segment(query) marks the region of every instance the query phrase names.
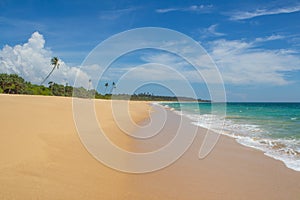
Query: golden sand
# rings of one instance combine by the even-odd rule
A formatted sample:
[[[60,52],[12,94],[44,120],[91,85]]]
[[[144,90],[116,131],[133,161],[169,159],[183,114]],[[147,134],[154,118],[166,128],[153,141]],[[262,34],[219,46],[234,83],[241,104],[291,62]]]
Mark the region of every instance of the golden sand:
[[[172,165],[160,171],[144,174],[129,174],[116,171],[105,166],[91,156],[82,144],[78,136],[73,119],[71,98],[56,97],[0,95],[0,199],[94,199],[295,199],[300,200],[300,173],[286,168],[283,163],[264,156],[263,153],[237,144],[233,139],[222,136],[215,148],[208,157],[203,160],[197,158],[198,151],[206,129],[199,129],[199,136],[184,156]],[[97,100],[95,106],[99,120],[101,124],[112,141],[123,148],[129,148],[128,144],[132,144],[113,121],[113,117],[110,107],[110,101]],[[140,122],[148,117],[150,108],[146,102],[131,102],[130,110],[133,121]],[[171,133],[176,119],[173,119],[166,123],[167,131]],[[136,127],[128,124],[128,130],[136,131]]]

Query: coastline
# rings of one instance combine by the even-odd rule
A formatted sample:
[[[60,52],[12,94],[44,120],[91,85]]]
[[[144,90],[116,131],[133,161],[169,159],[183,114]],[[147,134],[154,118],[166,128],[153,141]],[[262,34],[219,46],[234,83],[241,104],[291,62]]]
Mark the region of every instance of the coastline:
[[[300,172],[299,147],[300,144],[298,139],[299,135],[298,113],[300,107],[300,103],[284,103],[280,102],[274,103],[258,103],[248,102],[238,103],[227,103],[226,108],[226,116],[224,117],[222,113],[222,105],[221,109],[216,108],[215,115],[208,109],[213,108],[211,104],[206,105],[199,103],[184,103],[179,106],[179,103],[160,103],[165,107],[174,111],[176,114],[183,115],[192,120],[193,125],[199,126],[235,139],[238,143],[258,150],[264,152],[264,155],[268,156],[274,159],[282,161],[287,167],[296,171]]]
[[[138,185],[134,186],[146,194],[153,197],[152,193],[156,191],[161,191],[161,196],[169,196],[170,198],[187,199],[269,199],[299,199],[300,195],[300,173],[286,167],[282,161],[276,160],[267,156],[261,151],[239,144],[234,138],[224,135],[220,135],[218,142],[208,156],[203,159],[198,159],[198,153],[205,136],[206,129],[198,126],[198,132],[194,142],[181,158],[167,168],[154,173],[146,174],[143,180],[151,182],[156,180],[160,180],[159,186],[154,184],[144,185]],[[168,118],[165,124],[165,128],[159,133],[162,135],[143,143],[140,148],[149,151],[166,144],[173,137],[172,128],[174,133],[177,127],[173,124],[178,124],[181,117],[186,118],[191,125],[192,121],[183,116],[180,116],[167,109]],[[165,187],[172,185],[171,191],[165,191],[159,188],[161,184]],[[165,144],[158,145],[159,140]]]
[[[300,173],[287,168],[283,163],[263,155],[263,152],[238,144],[233,138],[221,135],[218,142],[213,150],[206,158],[199,160],[197,156],[205,134],[206,129],[199,127],[196,139],[182,157],[170,166],[156,172],[144,174],[129,174],[116,171],[105,166],[93,158],[86,150],[80,141],[73,120],[71,98],[12,95],[0,95],[0,104],[1,110],[0,121],[2,130],[0,136],[0,199],[150,199],[300,199]],[[146,141],[130,141],[128,135],[118,133],[122,132],[112,120],[113,116],[107,100],[96,100],[96,106],[97,114],[111,140],[122,148],[144,152],[154,150],[165,145],[174,135],[180,116],[166,109],[167,120],[161,133]],[[159,107],[151,108],[147,102],[132,102],[130,110],[134,121],[142,126],[147,125],[150,110],[152,119],[159,119]],[[142,130],[132,126],[128,125],[127,129],[139,135]],[[154,130],[150,125],[148,131]],[[147,131],[146,127],[143,131]]]

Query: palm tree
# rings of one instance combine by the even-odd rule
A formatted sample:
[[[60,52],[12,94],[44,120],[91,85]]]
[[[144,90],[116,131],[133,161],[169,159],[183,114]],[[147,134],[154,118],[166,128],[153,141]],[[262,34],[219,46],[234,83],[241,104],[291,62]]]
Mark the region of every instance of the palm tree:
[[[60,66],[59,61],[60,60],[56,57],[53,57],[51,60],[51,65],[53,65],[53,67],[51,71],[44,79],[41,83],[41,85],[48,79],[55,69],[55,68],[59,69],[59,64]]]
[[[92,91],[90,90],[91,86],[91,79],[89,79],[88,90],[87,91],[89,100],[90,98],[91,100],[92,95]]]
[[[106,81],[105,86],[105,92],[104,93],[106,94],[107,89],[109,85]]]
[[[91,87],[91,79],[89,79],[88,90],[89,91]]]
[[[52,96],[53,94],[53,84],[55,84],[51,81],[49,82],[48,83],[49,87],[51,90]]]
[[[116,83],[114,82],[113,81],[110,93],[111,95],[113,91],[116,87]]]

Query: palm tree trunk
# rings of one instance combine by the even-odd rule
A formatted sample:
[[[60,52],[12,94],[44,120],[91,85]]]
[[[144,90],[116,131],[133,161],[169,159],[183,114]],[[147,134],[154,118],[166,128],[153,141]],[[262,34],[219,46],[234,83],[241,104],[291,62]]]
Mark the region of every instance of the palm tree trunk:
[[[50,73],[49,73],[41,83],[41,85],[44,84],[44,83],[50,76],[53,72],[56,67],[57,66],[54,66]]]
[[[110,90],[110,94],[112,94],[113,90],[115,89],[113,85]]]

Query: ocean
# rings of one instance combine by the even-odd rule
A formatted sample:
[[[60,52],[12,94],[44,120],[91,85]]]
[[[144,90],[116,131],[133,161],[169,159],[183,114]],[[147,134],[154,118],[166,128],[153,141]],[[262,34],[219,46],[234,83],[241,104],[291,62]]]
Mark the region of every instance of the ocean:
[[[193,121],[192,124],[210,129],[221,134],[227,135],[236,139],[237,142],[243,145],[261,150],[266,155],[284,162],[287,167],[300,172],[300,103],[195,103],[190,102],[186,103],[161,103],[159,104],[172,110],[179,115],[183,115],[189,118]]]

